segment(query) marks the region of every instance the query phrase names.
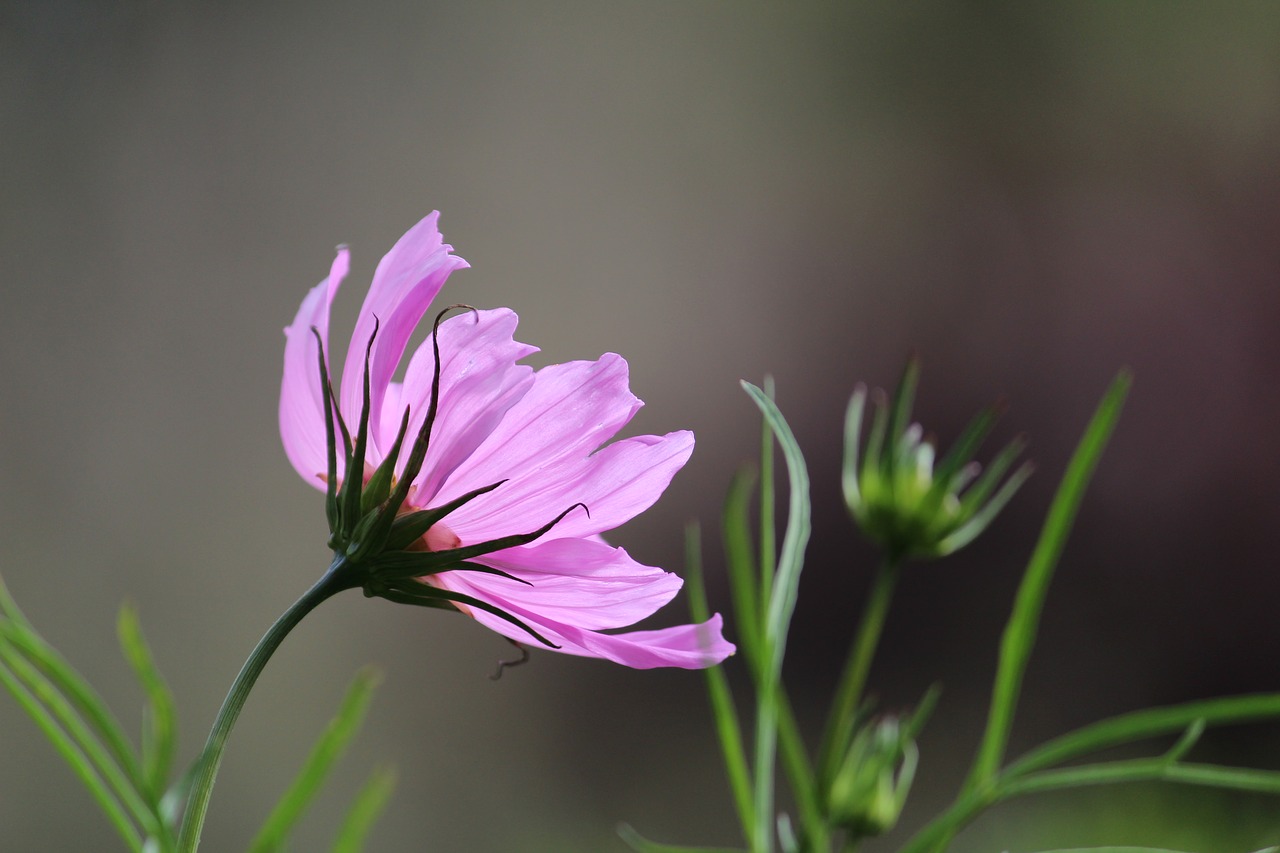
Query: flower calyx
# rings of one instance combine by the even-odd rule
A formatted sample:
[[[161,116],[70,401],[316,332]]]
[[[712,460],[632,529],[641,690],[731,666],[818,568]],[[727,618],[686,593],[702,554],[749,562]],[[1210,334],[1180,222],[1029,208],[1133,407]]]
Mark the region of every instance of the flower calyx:
[[[906,717],[890,714],[867,719],[857,729],[834,776],[827,794],[828,815],[833,825],[840,826],[855,839],[879,836],[895,826],[909,794],[918,760],[918,752],[915,741],[936,704],[938,692],[936,686],[928,691],[914,712]]]
[[[861,384],[854,392],[847,409],[842,483],[846,503],[857,524],[886,551],[889,559],[895,562],[908,557],[936,558],[953,552],[974,540],[1006,505],[1034,468],[1026,461],[1007,478],[1003,479],[1026,442],[1018,436],[996,455],[984,470],[972,457],[1000,414],[999,404],[984,409],[970,423],[952,448],[934,467],[937,453],[933,438],[925,437],[921,425],[909,422],[919,375],[919,361],[911,358],[891,400],[881,390],[872,395],[873,414],[866,444],[860,453],[862,427],[869,394]]]
[[[529,583],[504,571],[474,562],[474,558],[505,549],[531,543],[545,534],[576,508],[590,512],[584,503],[574,504],[536,530],[463,546],[442,520],[469,502],[504,485],[504,480],[476,489],[435,508],[419,509],[407,504],[411,485],[423,467],[439,405],[440,357],[437,332],[444,316],[455,307],[476,311],[469,305],[451,305],[436,316],[431,335],[435,364],[427,413],[397,477],[396,467],[404,446],[411,410],[406,406],[394,444],[372,472],[366,472],[370,401],[370,363],[378,322],[366,347],[361,415],[353,437],[338,410],[328,371],[323,342],[317,329],[312,329],[320,344],[319,365],[328,450],[325,507],[330,533],[328,544],[335,557],[326,575],[336,589],[361,588],[367,597],[380,597],[394,602],[446,609],[478,608],[508,621],[540,643],[553,648],[559,648],[519,618],[473,596],[424,582],[426,577],[449,571],[471,571],[497,575],[518,583]],[[339,435],[342,443],[343,470],[339,475]],[[445,548],[433,542],[433,538],[446,540]],[[448,536],[434,535],[443,529]]]

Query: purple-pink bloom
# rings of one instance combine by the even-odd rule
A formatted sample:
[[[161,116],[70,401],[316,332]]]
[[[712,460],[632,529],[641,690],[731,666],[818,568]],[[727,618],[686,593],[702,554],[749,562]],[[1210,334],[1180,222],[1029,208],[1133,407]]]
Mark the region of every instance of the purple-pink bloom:
[[[723,637],[719,614],[705,622],[656,630],[604,633],[645,619],[673,598],[683,583],[676,575],[635,561],[624,549],[610,546],[600,537],[651,506],[691,455],[694,441],[689,431],[611,440],[643,404],[629,391],[627,363],[616,354],[534,370],[517,362],[537,349],[513,340],[518,317],[507,308],[459,314],[439,324],[439,403],[423,465],[414,473],[401,513],[436,508],[489,485],[502,484],[467,501],[432,526],[409,550],[440,552],[533,532],[570,510],[539,539],[469,559],[485,569],[469,571],[463,563],[413,580],[483,602],[529,627],[563,652],[606,659],[637,668],[668,666],[700,668],[716,664],[735,650]],[[437,365],[430,338],[411,355],[402,382],[391,381],[413,332],[452,271],[469,266],[442,240],[434,212],[409,230],[380,262],[356,322],[337,394],[337,413],[348,426],[361,421],[368,344],[369,407],[365,478],[391,454],[407,409],[409,442],[423,428]],[[349,252],[340,246],[328,277],[308,293],[287,333],[279,416],[281,435],[289,460],[308,484],[325,491],[329,468],[324,391],[318,366],[322,341],[327,359],[330,305],[349,268]],[[529,641],[530,632],[490,611],[454,601],[456,607],[512,641]],[[397,480],[403,476],[406,452],[399,453],[394,470]]]

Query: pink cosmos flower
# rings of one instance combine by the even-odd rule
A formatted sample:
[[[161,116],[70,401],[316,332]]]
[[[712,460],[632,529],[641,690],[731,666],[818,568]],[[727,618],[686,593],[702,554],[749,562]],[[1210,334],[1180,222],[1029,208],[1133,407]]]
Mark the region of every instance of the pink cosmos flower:
[[[409,359],[402,382],[391,381],[413,332],[452,271],[469,266],[442,241],[434,212],[408,231],[379,263],[355,326],[337,394],[326,393],[329,307],[350,266],[348,250],[340,246],[328,277],[308,293],[287,333],[279,415],[282,439],[289,460],[305,481],[326,493],[336,568],[346,573],[344,585],[399,602],[458,609],[514,642],[536,640],[566,653],[602,658],[637,668],[711,666],[733,653],[717,615],[704,623],[654,630],[606,633],[648,617],[673,597],[683,583],[676,575],[640,563],[600,537],[652,505],[691,455],[694,437],[688,431],[610,441],[643,404],[629,392],[627,363],[616,354],[534,370],[517,362],[537,349],[513,340],[518,317],[508,309],[469,311],[444,320]]]

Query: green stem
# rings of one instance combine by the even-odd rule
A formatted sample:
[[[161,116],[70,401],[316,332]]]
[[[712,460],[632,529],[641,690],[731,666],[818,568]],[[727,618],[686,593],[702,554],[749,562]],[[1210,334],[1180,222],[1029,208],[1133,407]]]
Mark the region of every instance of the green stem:
[[[1264,794],[1280,795],[1280,772],[1199,764],[1183,764],[1163,757],[1127,760],[1039,772],[1017,777],[1001,775],[989,782],[984,789],[962,797],[909,840],[899,853],[942,853],[956,833],[992,805],[1019,796],[1079,787],[1150,781],[1158,781]]]
[[[200,758],[183,824],[178,848],[181,853],[194,853],[198,845],[214,782],[228,737],[257,679],[269,659],[292,629],[314,608],[333,595],[352,586],[344,571],[347,565],[344,557],[336,557],[323,577],[282,614],[268,630],[248,657],[232,685],[217,715]]]
[[[819,755],[819,770],[824,788],[828,786],[843,757],[843,752],[851,738],[858,708],[883,628],[901,564],[899,559],[887,558],[880,568],[868,599],[847,659]]]
[[[830,850],[830,841],[812,770],[803,740],[789,700],[785,690],[780,690],[778,696],[777,728],[783,763],[789,778],[804,832],[804,848],[818,851]]]

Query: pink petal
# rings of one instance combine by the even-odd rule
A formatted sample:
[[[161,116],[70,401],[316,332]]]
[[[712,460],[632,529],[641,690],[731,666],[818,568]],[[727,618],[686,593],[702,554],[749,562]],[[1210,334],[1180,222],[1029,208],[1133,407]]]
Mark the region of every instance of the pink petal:
[[[355,325],[342,376],[340,395],[342,413],[353,431],[360,417],[366,348],[376,325],[378,332],[373,348],[370,367],[370,425],[380,424],[384,394],[412,333],[452,271],[469,266],[464,260],[451,254],[453,248],[444,242],[437,228],[439,212],[433,212],[408,231],[383,258],[379,264]]]
[[[323,411],[323,399],[318,362],[318,343],[312,328],[316,329],[326,346],[326,364],[330,305],[349,269],[349,253],[345,246],[339,248],[328,277],[307,293],[292,324],[285,329],[286,340],[283,375],[279,408],[279,421],[282,440],[287,456],[304,481],[322,490],[326,488],[322,478],[327,472],[327,445]]]
[[[546,367],[536,373],[534,385],[508,413],[484,443],[453,473],[437,498],[437,504],[498,480],[534,475],[564,459],[579,459],[588,456],[626,424],[642,404],[629,390],[627,363],[619,356],[608,353],[595,362],[580,361]]]
[[[605,659],[637,669],[664,667],[699,669],[715,665],[734,653],[736,648],[723,638],[721,616],[717,613],[704,623],[680,625],[664,629],[605,634],[555,622],[515,608],[507,609],[558,646],[561,653]],[[536,649],[543,646],[516,626],[487,612],[472,608],[468,612],[480,623],[502,635]],[[495,606],[503,607],[503,603],[494,601]]]
[[[533,384],[533,368],[515,363],[537,349],[513,340],[518,318],[509,308],[456,315],[443,323],[439,329],[441,358],[439,408],[430,436],[429,450],[410,501],[424,507],[447,477],[493,432],[512,406],[522,398]],[[407,402],[411,409],[409,435],[417,435],[427,414],[434,368],[434,354],[429,337],[419,348],[409,363],[395,416],[395,428]],[[388,434],[382,439],[387,447],[395,436]]]
[[[625,550],[581,539],[560,539],[528,546],[509,549],[479,558],[476,562],[500,569],[528,583],[523,584],[503,577],[468,571],[452,572],[437,580],[452,587],[455,581],[465,582],[467,592],[485,600],[497,599],[514,602],[545,619],[590,630],[616,628],[631,625],[653,614],[672,599],[683,585],[679,576],[635,562]]]
[[[567,459],[558,464],[539,469],[535,461],[509,472],[509,482],[463,506],[449,516],[446,523],[467,544],[536,530],[576,503],[584,503],[589,511],[573,510],[546,535],[555,538],[581,537],[612,530],[640,513],[655,502],[692,453],[695,438],[691,432],[681,431],[662,436],[639,436],[616,441],[588,457]],[[484,484],[468,483],[471,489]]]

